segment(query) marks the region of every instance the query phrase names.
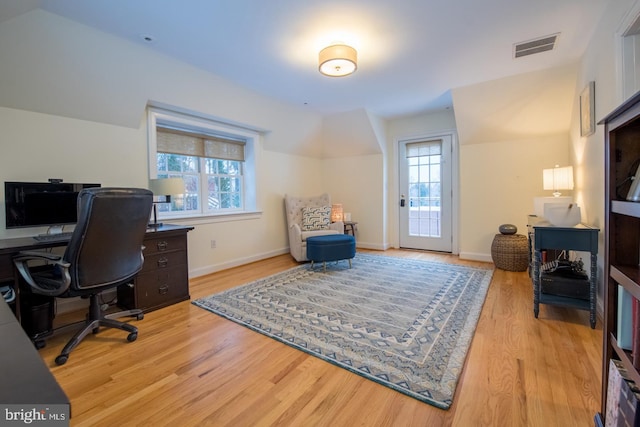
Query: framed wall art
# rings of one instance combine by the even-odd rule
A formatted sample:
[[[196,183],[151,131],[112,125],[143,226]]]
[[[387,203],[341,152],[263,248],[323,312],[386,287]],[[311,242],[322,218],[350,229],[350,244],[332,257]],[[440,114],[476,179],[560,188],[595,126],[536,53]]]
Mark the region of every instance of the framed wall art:
[[[581,136],[589,136],[595,132],[595,82],[591,80],[582,91],[580,95],[580,122]]]

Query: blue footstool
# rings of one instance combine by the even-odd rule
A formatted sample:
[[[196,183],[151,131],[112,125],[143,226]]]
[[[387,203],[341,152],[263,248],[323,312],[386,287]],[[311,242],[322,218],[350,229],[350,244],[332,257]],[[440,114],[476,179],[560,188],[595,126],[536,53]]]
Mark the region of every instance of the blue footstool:
[[[351,267],[351,259],[355,257],[356,249],[355,239],[352,235],[338,234],[332,234],[326,235],[310,237],[306,239],[307,247],[307,257],[311,262],[311,268],[313,268],[314,262],[323,262],[324,271],[326,271],[326,261],[336,261],[348,259],[350,269]]]

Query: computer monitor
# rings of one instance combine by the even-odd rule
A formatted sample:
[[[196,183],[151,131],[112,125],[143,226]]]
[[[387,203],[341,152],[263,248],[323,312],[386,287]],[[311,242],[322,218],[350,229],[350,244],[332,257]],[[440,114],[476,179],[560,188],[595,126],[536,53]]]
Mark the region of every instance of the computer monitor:
[[[77,223],[77,198],[80,191],[85,188],[100,187],[100,184],[51,182],[47,183],[21,182],[5,182],[5,202],[6,224],[7,229],[26,227],[41,227],[45,226],[52,227]]]

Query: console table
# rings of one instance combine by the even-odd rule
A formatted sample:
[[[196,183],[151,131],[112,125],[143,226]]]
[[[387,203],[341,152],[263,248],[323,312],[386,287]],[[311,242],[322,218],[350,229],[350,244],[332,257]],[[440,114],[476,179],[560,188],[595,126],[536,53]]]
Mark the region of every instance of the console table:
[[[534,316],[538,317],[540,304],[557,305],[590,311],[590,327],[595,329],[596,321],[596,292],[598,237],[599,229],[582,224],[571,227],[557,227],[544,222],[530,227],[534,253],[533,272],[534,298]],[[542,251],[551,249],[581,251],[590,252],[589,301],[567,297],[541,293],[540,277],[542,258]]]

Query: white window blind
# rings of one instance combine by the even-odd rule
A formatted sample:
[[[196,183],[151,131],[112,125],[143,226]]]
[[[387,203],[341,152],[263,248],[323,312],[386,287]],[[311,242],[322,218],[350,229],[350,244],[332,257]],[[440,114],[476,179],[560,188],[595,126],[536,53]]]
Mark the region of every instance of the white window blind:
[[[406,144],[406,157],[411,158],[425,156],[441,155],[441,140],[434,140],[432,141],[424,141]]]

